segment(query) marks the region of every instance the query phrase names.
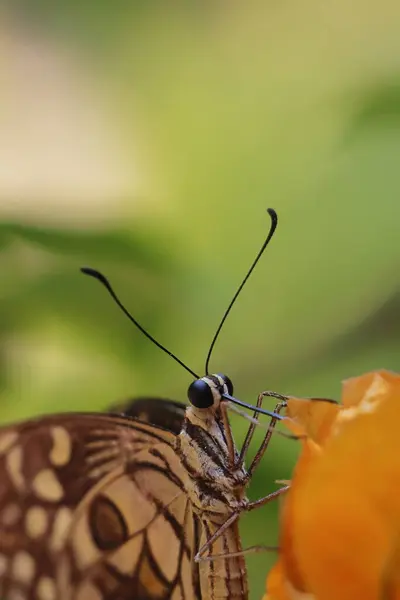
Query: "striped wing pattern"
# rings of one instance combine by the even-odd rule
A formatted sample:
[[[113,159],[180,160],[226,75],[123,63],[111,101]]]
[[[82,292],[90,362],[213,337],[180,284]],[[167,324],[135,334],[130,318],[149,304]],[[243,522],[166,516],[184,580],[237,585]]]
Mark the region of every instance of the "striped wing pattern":
[[[193,559],[199,535],[198,521],[184,487],[185,472],[174,448],[175,434],[138,420],[111,415],[90,414],[73,414],[32,420],[0,431],[0,598],[13,600],[200,600],[198,569]]]

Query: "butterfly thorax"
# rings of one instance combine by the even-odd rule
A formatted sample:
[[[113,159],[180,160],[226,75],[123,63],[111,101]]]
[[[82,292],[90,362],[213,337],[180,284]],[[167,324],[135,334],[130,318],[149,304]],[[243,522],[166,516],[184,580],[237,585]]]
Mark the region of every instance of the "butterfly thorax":
[[[176,441],[177,445],[176,450],[188,475],[186,480],[187,492],[195,509],[221,515],[223,521],[233,510],[246,506],[248,501],[245,495],[245,489],[247,481],[247,473],[243,466],[232,468],[223,423],[218,413],[213,411],[199,411],[192,407],[188,407],[182,429]],[[235,456],[237,460],[239,456],[235,447]]]

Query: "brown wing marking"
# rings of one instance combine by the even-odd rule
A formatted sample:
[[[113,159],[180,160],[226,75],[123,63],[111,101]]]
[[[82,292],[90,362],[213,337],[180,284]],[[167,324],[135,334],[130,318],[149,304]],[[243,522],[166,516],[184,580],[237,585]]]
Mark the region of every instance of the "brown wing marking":
[[[64,579],[66,586],[59,589],[66,590],[71,579],[71,567],[63,554],[73,524],[87,505],[86,498],[92,497],[95,491],[105,489],[119,479],[128,468],[134,470],[135,457],[156,446],[163,456],[163,448],[172,453],[173,434],[135,420],[108,415],[86,414],[66,414],[29,421],[0,429],[0,597],[36,600],[45,598],[62,600],[64,592],[58,591],[55,577]],[[125,540],[124,520],[118,521],[118,514],[111,505],[99,502],[92,519],[99,521],[104,516],[104,531],[97,543],[119,544]]]
[[[193,556],[195,552],[192,507],[181,487],[180,462],[169,447],[163,456],[170,466],[170,471],[161,471],[150,452],[142,452],[133,469],[108,485],[101,493],[97,493],[81,513],[80,518],[74,522],[66,555],[71,566],[69,588],[76,590],[72,600],[85,600],[90,590],[93,598],[125,600],[133,598],[159,600],[196,600],[201,597],[194,592]],[[61,579],[65,586],[65,565]]]

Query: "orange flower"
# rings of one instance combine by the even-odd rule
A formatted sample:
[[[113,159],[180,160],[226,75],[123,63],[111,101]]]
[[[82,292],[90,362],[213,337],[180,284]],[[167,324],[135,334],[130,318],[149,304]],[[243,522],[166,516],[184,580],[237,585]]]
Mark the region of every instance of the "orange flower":
[[[378,371],[345,381],[343,388],[343,405],[336,405],[324,402],[289,400],[287,413],[294,421],[288,426],[297,433],[306,434],[301,455],[295,468],[290,490],[286,496],[281,515],[280,550],[279,560],[268,576],[266,600],[400,600],[400,375],[384,371]]]

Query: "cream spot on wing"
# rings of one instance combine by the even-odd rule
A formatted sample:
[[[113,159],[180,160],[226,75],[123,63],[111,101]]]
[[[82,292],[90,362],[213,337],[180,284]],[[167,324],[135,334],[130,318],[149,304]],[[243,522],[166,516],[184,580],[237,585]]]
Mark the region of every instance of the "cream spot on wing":
[[[65,543],[73,517],[72,512],[69,508],[65,507],[61,507],[57,512],[53,523],[53,527],[51,536],[50,541],[50,551],[56,552],[62,549]]]
[[[5,573],[7,568],[8,562],[8,558],[4,554],[0,554],[0,577]]]
[[[47,529],[48,523],[48,518],[45,509],[39,506],[33,506],[27,510],[25,518],[25,527],[27,535],[32,538],[37,538],[43,535]]]
[[[52,469],[42,469],[35,477],[32,483],[32,487],[37,496],[48,501],[59,501],[63,496],[63,489]]]
[[[56,600],[56,586],[54,580],[49,577],[44,576],[39,579],[37,585],[36,590],[37,600]]]
[[[23,583],[27,585],[30,583],[34,576],[35,572],[35,562],[32,556],[28,552],[24,551],[21,551],[16,553],[12,561],[12,573],[15,580]]]
[[[0,435],[0,455],[8,451],[13,444],[15,443],[18,438],[18,433],[15,431],[9,431]]]
[[[18,445],[9,451],[6,456],[6,464],[9,475],[13,483],[18,490],[21,491],[25,488],[25,481],[22,472],[22,465],[23,459],[22,448]]]
[[[22,512],[20,508],[17,504],[13,503],[5,506],[1,513],[0,519],[2,524],[7,527],[11,527],[17,523],[21,516]]]
[[[59,426],[55,426],[50,429],[50,433],[53,439],[53,446],[49,456],[51,463],[55,466],[62,466],[68,463],[71,456],[72,447],[71,440],[70,436],[68,432],[64,427]]]

